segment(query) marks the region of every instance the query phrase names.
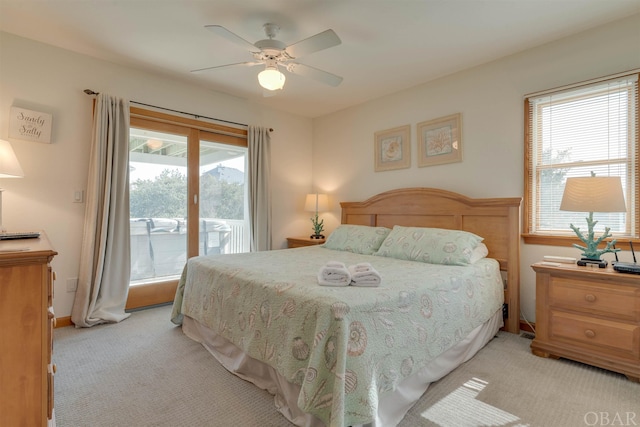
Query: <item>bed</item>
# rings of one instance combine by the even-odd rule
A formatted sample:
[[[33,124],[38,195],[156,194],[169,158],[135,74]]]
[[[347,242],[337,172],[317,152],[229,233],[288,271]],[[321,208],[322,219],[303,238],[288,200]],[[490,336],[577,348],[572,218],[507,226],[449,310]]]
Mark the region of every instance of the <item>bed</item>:
[[[501,327],[516,334],[519,330],[519,238],[520,198],[471,199],[455,193],[432,188],[410,188],[385,192],[362,202],[342,202],[341,225],[334,234],[356,230],[367,237],[365,246],[340,247],[340,239],[329,236],[326,245],[255,253],[196,257],[189,260],[180,280],[172,312],[172,322],[181,325],[186,335],[202,343],[228,370],[273,394],[277,409],[293,424],[301,426],[396,426],[432,382],[442,377],[470,358],[490,340]],[[394,254],[394,236],[401,241],[414,230],[426,231],[429,239],[451,234],[466,241],[471,236],[481,236],[489,255],[468,263],[419,262],[412,258],[415,249],[405,257]],[[371,263],[384,279],[379,287],[319,287],[317,276],[320,267],[335,260],[351,265],[363,262]],[[371,250],[369,237],[376,233],[386,233],[374,242],[377,247]]]

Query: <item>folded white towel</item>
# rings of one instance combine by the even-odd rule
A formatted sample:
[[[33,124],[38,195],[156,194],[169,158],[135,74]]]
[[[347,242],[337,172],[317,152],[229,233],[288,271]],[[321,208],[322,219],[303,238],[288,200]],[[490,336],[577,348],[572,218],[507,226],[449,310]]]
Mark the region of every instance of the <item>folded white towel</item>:
[[[337,261],[329,261],[324,265],[327,267],[333,267],[342,268],[346,268],[346,266],[343,262]]]
[[[379,272],[372,267],[370,263],[361,263],[349,266],[348,269],[351,275],[351,286],[374,287],[381,285],[382,278]]]
[[[354,271],[357,272],[362,272],[371,271],[373,267],[372,266],[371,264],[367,262],[362,262],[364,263],[360,263],[350,266],[349,269]]]
[[[325,266],[321,267],[318,273],[318,284],[325,286],[348,286],[351,282],[351,275],[345,264],[337,261],[328,261]]]

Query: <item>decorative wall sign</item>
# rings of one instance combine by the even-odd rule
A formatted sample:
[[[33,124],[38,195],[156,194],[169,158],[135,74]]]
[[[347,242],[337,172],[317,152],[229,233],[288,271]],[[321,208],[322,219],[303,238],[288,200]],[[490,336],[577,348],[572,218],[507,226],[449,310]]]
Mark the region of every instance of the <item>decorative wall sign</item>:
[[[374,142],[374,147],[375,157],[374,168],[376,172],[396,169],[409,168],[411,163],[410,129],[410,125],[406,125],[399,127],[377,132],[375,133]]]
[[[418,166],[421,167],[462,161],[461,119],[461,114],[456,114],[424,122],[418,123],[417,127],[418,139]]]
[[[46,143],[51,143],[52,115],[46,113],[29,110],[12,106],[10,110],[9,133],[9,137],[24,140]]]

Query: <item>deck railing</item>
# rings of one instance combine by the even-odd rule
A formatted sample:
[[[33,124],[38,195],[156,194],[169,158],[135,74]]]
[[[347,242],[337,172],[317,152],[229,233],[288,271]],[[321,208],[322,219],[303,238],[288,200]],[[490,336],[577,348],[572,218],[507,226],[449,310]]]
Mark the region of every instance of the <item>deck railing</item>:
[[[231,228],[227,245],[223,253],[240,253],[249,251],[249,243],[248,239],[249,235],[245,232],[246,226],[246,222],[243,220],[225,220],[230,227]]]
[[[160,218],[132,218],[130,222],[131,240],[131,284],[136,284],[168,278],[180,275],[186,262],[187,234],[186,222],[180,219]],[[248,233],[244,231],[247,227],[244,220],[207,219],[200,220],[199,247],[199,255],[206,255],[248,252]]]

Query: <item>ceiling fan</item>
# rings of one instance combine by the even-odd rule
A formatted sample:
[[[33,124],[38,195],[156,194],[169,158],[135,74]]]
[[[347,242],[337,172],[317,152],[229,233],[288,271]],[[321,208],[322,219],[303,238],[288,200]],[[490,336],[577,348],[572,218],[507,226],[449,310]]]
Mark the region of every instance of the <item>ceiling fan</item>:
[[[199,72],[226,67],[249,66],[265,65],[265,69],[259,73],[258,79],[261,86],[270,91],[278,90],[283,88],[286,77],[280,70],[281,68],[291,73],[311,78],[334,87],[342,82],[343,78],[328,72],[294,61],[303,56],[341,44],[341,40],[334,31],[330,29],[290,45],[284,43],[276,39],[280,27],[276,24],[268,23],[263,26],[267,39],[260,40],[253,44],[225,28],[219,25],[208,25],[204,27],[210,31],[248,50],[256,61],[229,64],[193,70],[191,72]]]

